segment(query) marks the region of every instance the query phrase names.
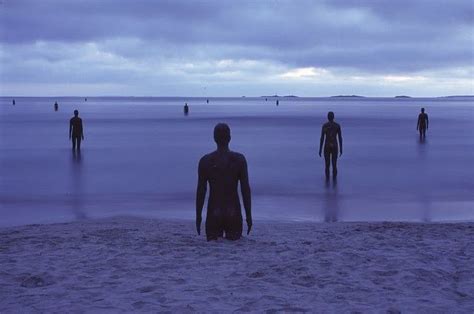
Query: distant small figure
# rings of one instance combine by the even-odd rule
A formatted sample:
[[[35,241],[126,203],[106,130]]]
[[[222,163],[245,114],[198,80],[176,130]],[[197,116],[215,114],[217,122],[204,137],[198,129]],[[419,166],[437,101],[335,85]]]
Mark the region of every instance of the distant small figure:
[[[266,101],[269,99],[265,98],[265,102]]]
[[[276,100],[276,106],[279,106],[279,100]]]
[[[421,112],[418,117],[417,128],[420,134],[420,140],[424,140],[426,136],[426,131],[428,128],[429,123],[428,116],[425,112],[425,108],[421,108]]]
[[[222,123],[218,123],[214,129],[214,139],[217,145],[217,150],[202,157],[199,163],[198,174],[198,181],[196,197],[196,227],[198,234],[200,234],[202,217],[202,211],[206,196],[207,184],[210,186],[210,195],[208,201],[206,224],[206,231],[207,241],[216,240],[225,234],[225,238],[231,240],[238,240],[242,234],[242,217],[241,208],[238,191],[238,186],[239,180],[246,216],[247,228],[247,234],[249,234],[252,227],[251,204],[251,193],[248,176],[247,167],[247,163],[244,155],[236,152],[230,151],[228,145],[231,139],[230,130],[229,125]]]
[[[85,98],[86,103],[87,102],[87,98]]]
[[[12,101],[12,105],[15,105],[16,103],[14,98]]]
[[[81,144],[81,140],[84,140],[83,129],[82,119],[78,117],[78,110],[74,110],[74,117],[70,119],[69,137],[70,141],[72,138],[72,147],[73,151],[75,151],[77,145],[77,151],[80,151]]]
[[[57,111],[58,111],[58,104],[56,101],[54,105],[54,110]]]
[[[207,104],[209,104],[209,99],[206,100]]]
[[[342,134],[340,125],[334,121],[334,113],[329,111],[327,117],[329,121],[322,126],[319,151],[319,155],[321,158],[323,144],[324,142],[324,147],[325,169],[326,180],[329,180],[330,166],[332,160],[333,178],[336,179],[337,175],[338,141],[339,143],[339,156],[341,156],[343,151],[342,146]]]
[[[185,103],[184,108],[184,114],[186,117],[189,113],[189,107],[187,103]]]

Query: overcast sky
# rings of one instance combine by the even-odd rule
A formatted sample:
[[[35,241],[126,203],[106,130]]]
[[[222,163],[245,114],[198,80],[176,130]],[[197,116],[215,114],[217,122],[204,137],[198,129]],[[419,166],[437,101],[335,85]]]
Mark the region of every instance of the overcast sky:
[[[164,1],[70,0],[0,0],[0,95],[54,96],[59,95],[209,96],[255,96],[272,94],[310,96],[326,96],[344,94],[375,96],[409,95],[416,96],[433,96],[461,94],[474,94],[474,0],[406,0],[366,1],[362,0],[292,1],[273,0],[259,1],[208,1],[176,0]]]

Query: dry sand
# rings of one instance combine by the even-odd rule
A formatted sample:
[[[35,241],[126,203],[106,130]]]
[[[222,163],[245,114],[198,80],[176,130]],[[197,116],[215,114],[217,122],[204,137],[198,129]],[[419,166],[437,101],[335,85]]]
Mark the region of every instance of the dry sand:
[[[286,223],[256,222],[254,233],[240,241],[232,242],[224,240],[207,243],[204,236],[195,235],[193,221],[152,220],[139,218],[119,217],[62,224],[33,225],[0,229],[0,313],[34,312],[95,312],[99,311],[122,312],[162,311],[177,312],[227,312],[238,311],[279,312],[418,312],[446,312],[474,313],[474,223]]]

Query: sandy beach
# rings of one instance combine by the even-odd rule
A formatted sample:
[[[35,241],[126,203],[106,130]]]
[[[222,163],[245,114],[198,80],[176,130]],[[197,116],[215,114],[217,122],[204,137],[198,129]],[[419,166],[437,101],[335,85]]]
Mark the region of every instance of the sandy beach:
[[[193,221],[177,220],[157,220],[122,217],[57,224],[0,228],[0,313],[34,312],[88,312],[95,311],[130,312],[134,311],[207,312],[257,311],[278,312],[448,312],[473,313],[474,307],[474,223],[290,223],[256,222],[254,233],[236,242],[223,240],[209,243],[201,236],[195,234]]]

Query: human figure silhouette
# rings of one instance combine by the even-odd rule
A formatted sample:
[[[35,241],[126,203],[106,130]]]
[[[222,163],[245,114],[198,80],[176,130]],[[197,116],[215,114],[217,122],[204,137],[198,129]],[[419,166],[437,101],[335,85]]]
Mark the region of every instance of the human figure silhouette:
[[[279,106],[279,100],[276,100],[276,106]]]
[[[82,119],[78,117],[79,112],[77,111],[79,110],[74,110],[74,117],[70,119],[69,138],[70,139],[72,139],[72,147],[73,151],[75,151],[77,145],[77,150],[80,151],[81,143],[81,139],[84,140],[83,129]]]
[[[207,98],[206,103],[209,104],[209,99],[208,100]]]
[[[324,144],[325,171],[326,180],[329,180],[330,166],[332,160],[333,176],[334,180],[337,175],[338,142],[339,144],[339,155],[341,156],[343,151],[342,146],[342,134],[340,125],[334,121],[334,113],[329,111],[327,117],[329,121],[325,123],[322,127],[321,134],[319,152],[319,156],[321,157],[323,145]]]
[[[425,112],[425,108],[421,108],[421,112],[418,117],[417,126],[417,130],[419,131],[420,135],[420,140],[424,140],[426,136],[426,130],[428,129],[429,119],[428,121],[428,116]]]
[[[184,115],[187,116],[189,112],[189,108],[187,103],[185,103],[184,110]]]
[[[217,150],[202,157],[199,162],[197,191],[196,196],[196,225],[197,233],[200,234],[201,229],[202,213],[208,182],[210,187],[210,193],[208,201],[206,224],[205,222],[207,241],[216,240],[225,234],[225,238],[231,240],[238,240],[242,234],[242,218],[241,207],[238,192],[238,183],[240,182],[241,193],[246,214],[247,230],[248,235],[252,227],[251,202],[251,193],[248,176],[247,167],[247,163],[244,155],[236,152],[230,151],[228,145],[231,139],[230,130],[229,125],[222,123],[218,123],[214,129],[214,139],[217,145]]]
[[[14,98],[12,101],[12,105],[15,105],[16,103]]]
[[[58,104],[56,101],[54,105],[54,110],[57,111],[58,111]]]

